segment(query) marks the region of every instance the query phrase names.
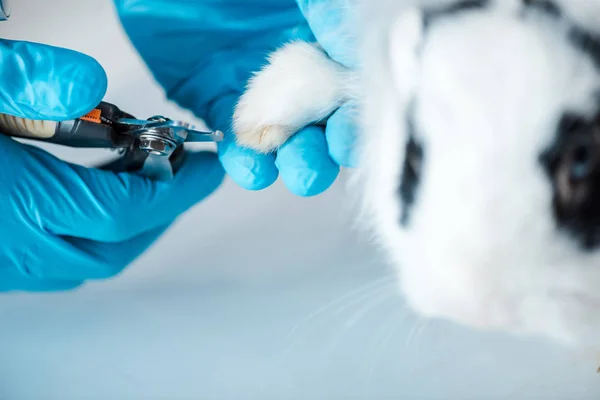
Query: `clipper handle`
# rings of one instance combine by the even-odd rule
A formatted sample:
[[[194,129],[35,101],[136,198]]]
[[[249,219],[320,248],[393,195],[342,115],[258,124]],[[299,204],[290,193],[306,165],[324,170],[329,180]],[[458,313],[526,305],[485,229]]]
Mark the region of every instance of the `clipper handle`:
[[[119,143],[119,139],[110,126],[92,123],[79,119],[59,122],[55,121],[32,120],[20,118],[4,114],[0,114],[0,132],[9,136],[68,146],[68,147],[87,148],[123,148],[127,147],[127,143]]]
[[[72,147],[85,148],[127,148],[132,144],[133,138],[117,134],[111,125],[111,120],[123,113],[114,106],[107,103],[101,103],[99,107],[84,116],[73,120],[61,121],[50,121],[26,119],[0,113],[0,133],[15,137],[30,139]]]
[[[44,140],[51,139],[56,133],[58,122],[54,121],[33,120],[21,118],[5,114],[0,114],[0,132],[6,135],[11,136],[31,139]]]

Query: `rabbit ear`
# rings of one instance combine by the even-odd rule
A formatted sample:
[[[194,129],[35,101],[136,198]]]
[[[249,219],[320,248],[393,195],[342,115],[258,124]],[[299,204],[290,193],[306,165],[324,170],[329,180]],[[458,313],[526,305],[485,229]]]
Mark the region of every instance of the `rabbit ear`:
[[[388,50],[390,65],[394,72],[394,85],[399,94],[404,97],[403,101],[407,101],[412,94],[418,82],[419,61],[419,52],[423,37],[425,22],[424,14],[422,10],[416,7],[411,7],[401,11],[401,12],[395,20],[391,23],[388,34]]]
[[[398,184],[401,180],[406,157],[405,150],[409,135],[408,122],[410,111],[410,104],[413,97],[419,69],[419,49],[423,39],[424,25],[423,12],[420,5],[421,0],[380,0],[376,2],[362,0],[364,8],[361,12],[360,58],[362,70],[360,75],[361,97],[359,148],[360,154],[360,168],[355,171],[354,183],[360,187],[362,211],[361,217],[380,235],[386,238],[382,243],[397,243],[396,238],[406,233],[398,229],[398,224],[401,219],[402,200],[397,199]],[[415,7],[406,5],[411,2]]]

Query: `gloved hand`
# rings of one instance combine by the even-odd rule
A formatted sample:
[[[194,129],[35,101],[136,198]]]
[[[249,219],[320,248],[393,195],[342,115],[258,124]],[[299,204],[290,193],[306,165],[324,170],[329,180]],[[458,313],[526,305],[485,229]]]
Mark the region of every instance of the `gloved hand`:
[[[24,145],[0,133],[0,290],[50,291],[72,289],[87,280],[113,277],[152,244],[177,216],[215,190],[225,175],[215,154],[201,153],[191,156],[173,180],[168,182],[155,182],[134,174],[120,174],[73,165],[62,161],[36,147]],[[0,40],[0,112],[33,119],[62,120],[80,117],[95,107],[104,96],[107,84],[105,72],[93,59],[73,51],[30,43]]]
[[[337,178],[340,166],[353,166],[353,154],[354,130],[348,119],[349,108],[342,109],[332,117],[325,132],[321,128],[310,127],[297,134],[274,155],[261,155],[236,145],[230,129],[234,106],[251,74],[264,65],[267,54],[291,39],[315,40],[311,30],[294,0],[224,0],[220,1],[198,0],[114,0],[119,16],[128,35],[158,81],[165,89],[168,97],[183,107],[191,110],[211,127],[226,132],[226,139],[218,145],[220,159],[227,173],[241,186],[250,190],[259,190],[270,186],[280,176],[292,193],[304,196],[316,195],[327,189]],[[302,10],[318,33],[331,23],[342,21],[343,16],[332,6],[326,15],[310,12],[315,2],[302,1]],[[339,42],[331,35],[324,46],[338,55],[349,51],[345,37],[340,37]]]

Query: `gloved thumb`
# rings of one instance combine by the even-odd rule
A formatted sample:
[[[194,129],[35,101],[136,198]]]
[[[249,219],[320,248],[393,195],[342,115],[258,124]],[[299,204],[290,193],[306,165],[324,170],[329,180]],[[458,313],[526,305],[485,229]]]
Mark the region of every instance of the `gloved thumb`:
[[[357,64],[355,52],[356,48],[356,38],[354,34],[357,21],[356,13],[359,8],[348,6],[348,0],[296,0],[299,7],[319,43],[333,60],[349,68],[355,68]]]
[[[0,40],[0,113],[8,114],[29,119],[64,120],[77,118],[85,114],[98,105],[104,97],[107,87],[107,77],[103,69],[96,60],[83,54],[70,50],[41,44],[19,41]]]

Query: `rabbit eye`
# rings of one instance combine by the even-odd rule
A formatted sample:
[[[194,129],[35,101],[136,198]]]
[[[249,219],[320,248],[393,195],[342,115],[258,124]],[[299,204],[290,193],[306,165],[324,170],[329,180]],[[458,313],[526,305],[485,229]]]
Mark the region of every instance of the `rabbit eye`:
[[[587,121],[572,115],[568,115],[562,118],[557,139],[553,145],[544,155],[542,160],[553,186],[554,196],[553,204],[554,214],[559,226],[566,229],[574,235],[579,238],[584,248],[593,248],[600,243],[600,177],[600,126],[597,121]]]

